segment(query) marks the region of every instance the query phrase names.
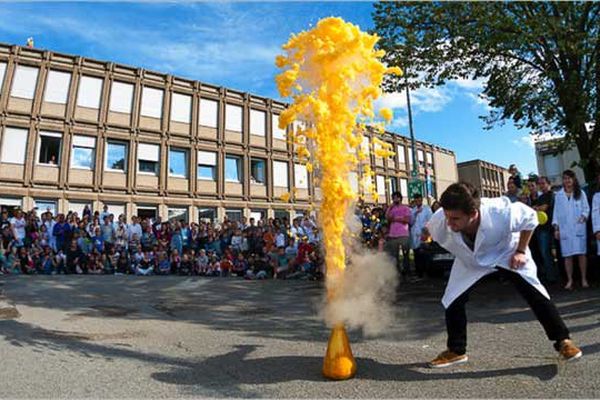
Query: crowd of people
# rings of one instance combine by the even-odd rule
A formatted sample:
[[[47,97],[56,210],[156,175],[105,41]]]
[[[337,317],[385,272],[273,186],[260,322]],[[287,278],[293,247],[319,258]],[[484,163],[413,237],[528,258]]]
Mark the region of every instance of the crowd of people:
[[[48,210],[38,215],[36,208],[27,213],[17,209],[11,217],[5,209],[0,217],[0,273],[5,274],[115,274],[160,275],[238,276],[247,279],[285,278],[290,279],[320,279],[322,275],[323,256],[319,245],[321,238],[315,222],[311,217],[298,217],[290,223],[287,219],[249,220],[234,221],[226,219],[221,223],[206,221],[191,224],[183,220],[163,221],[134,217],[128,222],[123,214],[115,218],[106,205],[102,212],[94,212],[86,206],[81,216],[74,212],[55,216]]]
[[[288,279],[321,279],[324,274],[324,258],[321,243],[321,232],[312,216],[303,216],[292,220],[275,218],[256,221],[252,218],[233,221],[189,223],[184,220],[166,220],[134,217],[128,222],[123,214],[115,217],[106,207],[100,212],[85,208],[81,216],[74,212],[54,216],[49,210],[38,214],[36,209],[26,213],[18,209],[11,215],[4,209],[0,216],[0,274],[105,274],[235,276],[251,279],[283,278]],[[536,229],[530,247],[541,281],[548,284],[558,283],[564,276],[566,289],[574,289],[574,262],[578,265],[580,286],[588,287],[588,255],[600,253],[600,193],[582,190],[574,173],[570,170],[564,171],[561,189],[551,188],[549,178],[533,176],[523,179],[515,166],[511,166],[506,195],[512,202],[522,202],[548,216]],[[426,226],[430,218],[440,206],[436,200],[427,205],[421,195],[414,196],[406,205],[400,192],[394,192],[390,205],[372,206],[359,203],[355,216],[362,226],[361,238],[363,245],[375,251],[386,252],[397,262],[397,268],[403,277],[418,281],[425,276],[432,263],[432,250],[441,249],[431,238]],[[600,189],[600,176],[596,184]]]
[[[600,175],[597,181],[583,190],[578,181],[575,173],[571,170],[564,171],[562,178],[562,185],[553,188],[548,177],[531,175],[524,180],[515,165],[511,165],[509,169],[510,176],[507,183],[507,191],[503,194],[513,202],[522,202],[546,215],[535,230],[530,245],[532,257],[536,263],[540,280],[551,285],[560,283],[564,278],[564,288],[571,291],[575,285],[574,262],[578,264],[580,287],[585,288],[589,287],[588,276],[600,277],[600,264],[589,272],[587,267],[590,259],[597,263],[595,256],[600,256]],[[370,247],[379,251],[386,251],[398,261],[397,266],[402,275],[411,279],[419,279],[424,277],[432,262],[431,257],[432,249],[440,248],[431,239],[426,227],[428,221],[441,205],[436,201],[432,201],[430,206],[423,203],[423,198],[419,195],[411,199],[408,205],[402,203],[403,197],[399,191],[392,195],[393,204],[375,207],[365,206],[359,208],[358,214],[363,226],[363,241]]]

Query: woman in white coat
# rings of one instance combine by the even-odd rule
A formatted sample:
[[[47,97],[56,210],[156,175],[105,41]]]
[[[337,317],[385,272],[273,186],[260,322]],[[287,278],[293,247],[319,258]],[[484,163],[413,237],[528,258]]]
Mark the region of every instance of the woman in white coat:
[[[574,172],[570,170],[566,170],[563,174],[563,189],[556,194],[555,201],[553,219],[552,223],[555,229],[555,238],[560,241],[560,248],[565,265],[565,269],[567,277],[567,283],[564,288],[568,290],[573,290],[573,257],[577,255],[580,270],[581,280],[581,286],[584,288],[590,287],[587,281],[587,260],[586,256],[587,250],[587,241],[586,222],[589,216],[590,210],[586,195],[581,189],[578,181]]]
[[[592,222],[592,230],[596,239],[597,243],[597,253],[600,257],[600,190],[594,194],[592,202],[592,210],[591,214]],[[598,175],[597,180],[598,187],[600,187],[600,175]]]

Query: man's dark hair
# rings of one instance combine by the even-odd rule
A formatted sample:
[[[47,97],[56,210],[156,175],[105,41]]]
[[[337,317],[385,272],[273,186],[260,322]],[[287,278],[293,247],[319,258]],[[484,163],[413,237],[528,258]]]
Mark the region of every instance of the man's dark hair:
[[[465,182],[459,182],[451,185],[445,190],[440,199],[441,206],[446,210],[460,210],[466,214],[470,214],[474,211],[480,209],[480,195],[478,189],[469,183]]]
[[[400,201],[402,201],[403,197],[400,191],[396,191],[392,193],[392,198],[395,197],[399,197]]]
[[[420,199],[424,198],[423,197],[420,193],[415,193],[412,197],[413,200]]]

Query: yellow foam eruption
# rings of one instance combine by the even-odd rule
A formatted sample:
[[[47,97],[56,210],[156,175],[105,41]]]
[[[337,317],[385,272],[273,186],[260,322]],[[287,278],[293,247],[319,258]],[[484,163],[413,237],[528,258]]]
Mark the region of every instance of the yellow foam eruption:
[[[358,169],[360,163],[368,158],[361,148],[366,127],[369,123],[377,132],[384,132],[383,123],[372,123],[375,117],[374,102],[382,93],[380,86],[387,73],[401,74],[399,67],[388,68],[380,61],[385,53],[375,48],[379,37],[361,31],[358,27],[339,18],[324,18],[312,29],[292,36],[283,47],[284,53],[276,58],[276,65],[283,70],[275,79],[281,96],[292,98],[293,102],[281,115],[279,121],[280,128],[284,128],[296,121],[304,121],[304,126],[294,131],[293,141],[299,161],[307,163],[307,171],[315,171],[322,194],[319,217],[323,232],[328,295],[328,300],[334,300],[340,290],[345,266],[345,251],[342,237],[345,227],[345,216],[356,195],[352,189],[348,172]],[[375,154],[380,157],[387,157],[394,152],[387,143],[379,140]],[[393,117],[391,109],[379,110],[379,114],[385,121],[391,121]],[[366,164],[362,174],[372,180],[373,173]]]

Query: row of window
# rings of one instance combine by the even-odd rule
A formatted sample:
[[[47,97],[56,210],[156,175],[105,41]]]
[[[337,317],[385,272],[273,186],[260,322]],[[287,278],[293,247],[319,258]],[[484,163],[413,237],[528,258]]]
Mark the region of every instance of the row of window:
[[[44,101],[66,105],[72,76],[69,72],[50,70],[47,76],[44,93]],[[17,65],[10,92],[12,97],[30,99],[34,97],[39,68]],[[104,79],[83,75],[79,82],[76,104],[82,107],[98,109],[100,104]],[[134,84],[113,80],[110,91],[109,110],[114,112],[131,113],[133,101]],[[143,86],[140,115],[152,118],[162,118],[164,90],[147,86]],[[174,92],[171,97],[171,112],[170,119],[175,122],[186,123],[191,123],[191,96]],[[214,128],[218,126],[218,101],[205,98],[201,98],[199,108],[199,125]],[[237,132],[242,132],[242,106],[231,104],[225,104],[225,130]],[[250,109],[250,133],[259,136],[266,136],[266,111]],[[419,149],[417,153],[417,161],[420,167],[433,167],[433,154]],[[285,140],[287,130],[279,128],[279,114],[272,114],[273,138]],[[404,145],[398,145],[397,151],[399,163],[407,164]],[[6,68],[6,63],[0,63],[0,87],[3,81]],[[408,147],[408,165],[412,167],[413,161],[412,148]],[[367,137],[363,143],[363,151],[368,154],[370,149]]]
[[[50,70],[46,79],[43,100],[50,103],[67,104],[71,82],[71,73],[62,71]],[[36,67],[17,65],[15,71],[9,96],[30,100],[34,98],[39,71]],[[99,109],[102,95],[103,79],[84,75],[79,81],[76,102],[77,106],[95,109]],[[109,111],[129,114],[132,112],[134,88],[132,83],[113,81],[110,88]],[[140,112],[140,116],[162,119],[164,90],[144,85],[142,92]],[[191,121],[192,95],[174,92],[171,97],[170,120],[176,122],[189,124]],[[201,98],[199,108],[199,125],[214,128],[218,126],[218,101],[205,98]],[[242,106],[226,103],[225,110],[225,129],[237,132],[242,132]],[[250,134],[265,136],[266,130],[266,111],[250,109]],[[272,114],[273,138],[285,140],[286,131],[279,128],[279,114]],[[3,82],[6,69],[6,63],[0,63],[0,86]]]

